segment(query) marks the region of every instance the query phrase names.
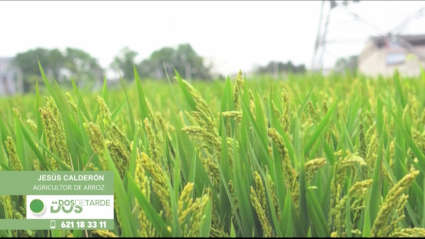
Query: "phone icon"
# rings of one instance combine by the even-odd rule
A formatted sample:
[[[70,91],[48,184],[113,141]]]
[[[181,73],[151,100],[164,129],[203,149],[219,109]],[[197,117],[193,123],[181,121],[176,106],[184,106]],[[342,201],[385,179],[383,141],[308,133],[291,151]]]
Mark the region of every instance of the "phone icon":
[[[55,229],[56,225],[55,220],[51,220],[50,223],[50,227],[51,229]]]

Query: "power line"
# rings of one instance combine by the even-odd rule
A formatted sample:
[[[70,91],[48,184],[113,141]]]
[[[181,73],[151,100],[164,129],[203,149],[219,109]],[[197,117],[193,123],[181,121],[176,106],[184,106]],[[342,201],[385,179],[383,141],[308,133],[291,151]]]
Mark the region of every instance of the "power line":
[[[413,19],[414,20],[415,18],[419,18],[424,16],[425,11],[425,6],[424,6],[414,13],[414,16],[410,15],[400,24],[395,28],[394,34],[397,35],[401,34],[407,28]]]
[[[318,29],[315,44],[312,66],[314,71],[318,65],[323,64],[323,55],[326,54],[336,58],[334,54],[330,53],[328,49],[324,47],[329,44],[353,44],[362,42],[366,39],[351,39],[337,40],[339,39],[326,40],[326,36],[328,32],[328,28],[331,10],[338,6],[355,19],[343,22],[341,26],[353,22],[360,22],[366,24],[377,32],[377,36],[382,36],[384,39],[394,35],[396,41],[402,43],[403,47],[413,52],[416,52],[408,42],[398,37],[398,35],[406,29],[413,20],[424,16],[425,12],[425,6],[416,11],[414,14],[410,14],[402,23],[392,28],[392,16],[388,7],[389,1],[387,1],[387,13],[389,28],[387,32],[382,31],[382,29],[364,18],[364,17],[353,11],[343,4],[331,0],[331,8],[327,11],[326,20],[323,12],[324,8],[324,1],[322,1],[321,11]],[[372,45],[363,50],[361,57],[359,55],[359,61],[365,61],[372,53],[376,51],[376,46]],[[423,54],[418,54],[419,58],[424,58]],[[323,28],[323,22],[325,20],[324,30]]]
[[[378,31],[382,33],[381,29],[368,21],[364,20],[365,19],[361,17],[356,13],[352,11],[347,7],[341,4],[337,4],[341,7],[351,15],[357,19],[358,20],[368,25]]]

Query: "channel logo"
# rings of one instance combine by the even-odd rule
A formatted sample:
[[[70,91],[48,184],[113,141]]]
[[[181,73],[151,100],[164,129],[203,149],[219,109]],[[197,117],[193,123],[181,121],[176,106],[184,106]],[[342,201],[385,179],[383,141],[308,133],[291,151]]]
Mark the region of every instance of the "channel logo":
[[[81,195],[70,196],[62,195],[36,195],[38,196],[27,195],[27,212],[32,212],[27,214],[27,219],[114,219],[114,195],[89,195],[85,196]]]
[[[35,199],[30,202],[30,211],[35,215],[39,215],[43,213],[45,208],[45,206],[42,200],[38,199]]]
[[[82,206],[76,205],[74,200],[57,200],[59,201],[54,201],[52,202],[53,206],[50,207],[50,212],[53,213],[58,213],[62,211],[65,213],[70,213],[74,212],[77,213],[81,213],[83,209]],[[56,209],[55,207],[56,205]]]

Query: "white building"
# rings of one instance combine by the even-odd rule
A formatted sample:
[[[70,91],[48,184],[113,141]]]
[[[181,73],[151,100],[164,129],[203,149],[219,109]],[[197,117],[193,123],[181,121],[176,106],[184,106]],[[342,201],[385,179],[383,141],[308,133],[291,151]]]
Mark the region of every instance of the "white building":
[[[11,65],[12,57],[0,57],[0,96],[4,96],[11,95],[15,94],[18,91],[16,82],[17,76],[17,71],[13,69]]]
[[[392,76],[396,68],[401,75],[414,76],[420,75],[421,67],[425,68],[425,35],[399,35],[396,40],[389,37],[371,37],[367,42],[363,50],[358,59],[358,69],[360,73],[371,76],[383,75],[384,76]]]

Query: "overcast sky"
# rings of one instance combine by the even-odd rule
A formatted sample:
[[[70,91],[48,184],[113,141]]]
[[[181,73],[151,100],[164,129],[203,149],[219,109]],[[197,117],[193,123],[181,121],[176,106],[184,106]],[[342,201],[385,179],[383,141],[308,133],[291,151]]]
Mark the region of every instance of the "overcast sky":
[[[310,68],[319,20],[321,1],[272,1],[226,2],[222,1],[150,2],[145,1],[115,2],[108,1],[104,2],[69,1],[57,2],[10,2],[0,1],[0,57],[13,56],[20,52],[39,47],[64,49],[70,47],[78,48],[88,52],[97,59],[103,67],[108,67],[114,56],[125,46],[138,52],[138,61],[148,57],[153,51],[165,46],[176,46],[182,43],[190,43],[196,52],[201,56],[215,59],[220,70],[223,74],[236,72],[239,68],[248,72],[255,65],[263,65],[272,60],[285,62],[289,60],[296,64],[305,64]],[[368,23],[353,21],[354,17],[341,7],[332,10],[327,38],[338,42],[327,46],[325,56],[325,67],[331,67],[337,58],[360,53],[368,36],[387,32],[425,5],[424,1],[366,1],[349,5],[348,8]],[[425,16],[412,22],[403,33],[410,34],[425,33]]]

